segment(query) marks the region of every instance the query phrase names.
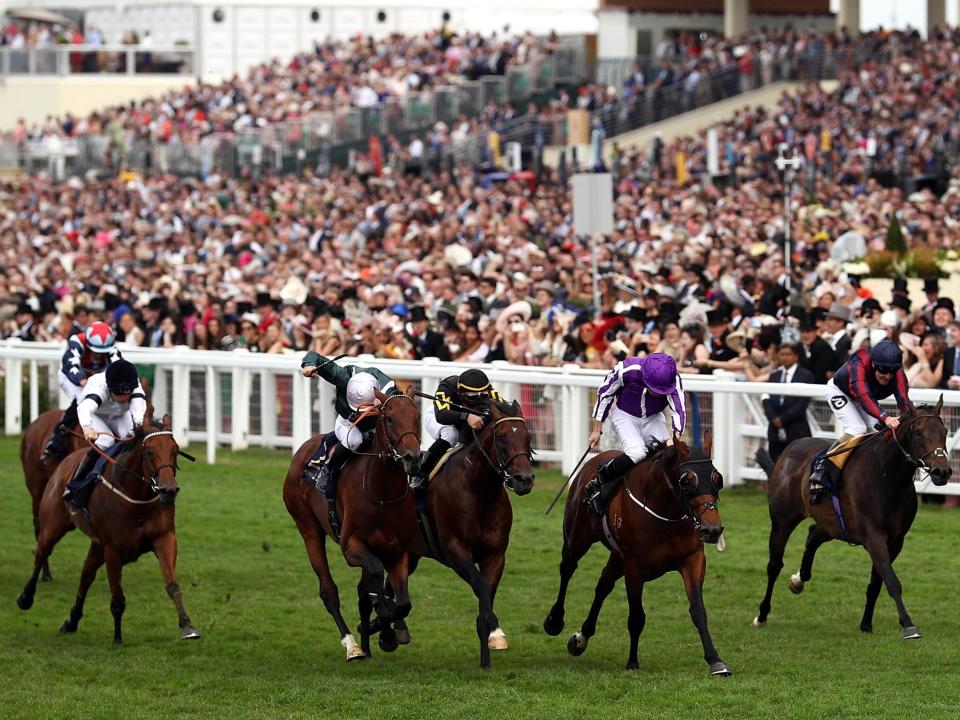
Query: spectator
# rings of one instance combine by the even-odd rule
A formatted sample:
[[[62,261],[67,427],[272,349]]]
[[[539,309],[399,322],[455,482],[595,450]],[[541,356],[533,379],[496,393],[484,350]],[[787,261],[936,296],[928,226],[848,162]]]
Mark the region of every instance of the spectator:
[[[811,431],[806,415],[810,400],[808,397],[773,395],[762,400],[764,412],[769,422],[767,434],[770,455],[774,463],[789,443],[800,438],[811,437]],[[785,343],[779,346],[780,368],[771,374],[769,383],[814,383],[813,374],[799,365],[800,349],[793,343]]]

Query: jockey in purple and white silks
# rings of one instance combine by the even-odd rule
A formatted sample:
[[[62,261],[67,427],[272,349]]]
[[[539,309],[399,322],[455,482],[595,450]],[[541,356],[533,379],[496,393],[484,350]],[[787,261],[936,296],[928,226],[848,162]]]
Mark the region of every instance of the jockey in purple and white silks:
[[[664,411],[669,406],[672,412],[673,431],[681,434],[685,426],[684,395],[675,360],[665,353],[655,353],[643,358],[629,358],[617,364],[607,376],[598,391],[596,404],[593,411],[594,427],[589,438],[589,447],[596,447],[599,442],[604,421],[609,417],[621,442],[624,453],[609,461],[600,468],[597,477],[586,486],[586,501],[596,513],[602,515],[606,503],[621,478],[646,457],[652,444],[667,442],[672,435]]]

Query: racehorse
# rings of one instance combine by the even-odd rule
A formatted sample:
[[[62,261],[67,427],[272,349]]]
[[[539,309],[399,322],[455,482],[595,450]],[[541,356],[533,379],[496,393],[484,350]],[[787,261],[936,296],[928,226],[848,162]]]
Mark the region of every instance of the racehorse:
[[[342,522],[339,539],[330,527],[327,497],[302,479],[304,469],[323,441],[320,435],[303,444],[294,456],[284,482],[283,493],[284,502],[302,537],[311,564],[320,582],[319,595],[337,625],[349,661],[369,656],[370,618],[373,608],[388,628],[379,638],[380,648],[388,652],[395,650],[399,641],[389,623],[404,619],[411,609],[408,587],[409,559],[407,549],[416,531],[414,500],[407,484],[407,476],[418,472],[420,456],[420,412],[410,394],[385,395],[376,390],[380,409],[366,413],[376,417],[374,437],[368,450],[360,452],[341,469],[336,489],[336,510]],[[359,647],[341,615],[338,589],[330,573],[325,544],[328,535],[338,542],[349,566],[363,568],[358,588],[361,641]],[[397,597],[389,599],[384,594],[384,568]]]
[[[27,488],[31,495],[35,540],[38,534],[38,518],[41,500],[50,477],[60,461],[53,458],[41,460],[46,444],[63,414],[63,410],[53,409],[40,414],[27,428],[21,441],[20,456]],[[70,453],[87,446],[82,437],[72,433],[67,440]],[[42,581],[52,580],[48,563],[45,562],[42,569]]]
[[[603,603],[619,579],[625,575],[629,607],[628,624],[630,647],[626,670],[638,669],[638,643],[646,618],[642,603],[643,585],[674,569],[681,574],[688,598],[690,614],[700,636],[711,675],[727,676],[732,673],[716,652],[708,629],[702,591],[706,567],[704,543],[717,543],[723,530],[717,506],[722,477],[711,462],[712,437],[706,433],[703,448],[689,448],[676,437],[673,445],[654,452],[631,471],[611,499],[603,519],[595,515],[584,503],[584,487],[596,474],[600,466],[618,453],[611,451],[601,453],[587,463],[574,480],[566,504],[558,597],[544,621],[544,629],[550,635],[557,636],[564,627],[564,605],[568,584],[580,560],[595,542],[602,542],[611,552],[597,584],[593,603],[580,631],[568,637],[567,649],[571,655],[578,656],[585,652],[589,639],[596,631],[596,623]]]
[[[75,633],[82,615],[86,595],[101,565],[106,564],[111,594],[111,610],[114,620],[114,644],[122,644],[121,621],[126,603],[121,583],[123,567],[150,550],[157,556],[168,594],[177,609],[182,639],[191,639],[199,637],[184,608],[176,575],[175,497],[179,491],[177,480],[177,454],[181,454],[172,433],[170,419],[167,415],[160,425],[148,419],[135,433],[117,457],[106,465],[102,479],[93,490],[88,505],[92,528],[91,543],[82,571],[78,593],[69,617],[59,629],[64,633]],[[86,450],[72,453],[59,464],[45,490],[39,511],[39,527],[33,572],[16,603],[23,611],[32,607],[40,569],[57,543],[74,525],[62,496],[64,487],[87,456]]]
[[[814,558],[819,546],[831,540],[840,538],[865,547],[873,563],[860,630],[872,633],[874,607],[883,583],[896,604],[904,639],[919,639],[921,634],[904,607],[900,582],[892,567],[915,517],[918,505],[913,476],[918,468],[928,469],[933,484],[943,486],[952,474],[946,447],[947,430],[940,416],[943,400],[942,394],[935,407],[918,406],[902,417],[898,429],[868,435],[853,451],[845,464],[838,498],[841,515],[836,512],[831,501],[825,498],[815,505],[809,505],[809,475],[813,457],[831,443],[826,439],[806,438],[790,444],[771,471],[769,467],[769,512],[771,520],[767,588],[753,625],[762,626],[769,615],[774,584],[783,566],[784,549],[793,530],[807,515],[814,521],[809,530],[799,572],[790,578],[790,590],[801,593],[805,583],[811,579]]]
[[[513,516],[506,488],[513,490],[520,497],[532,491],[534,479],[530,433],[518,403],[499,405],[492,401],[487,405],[491,413],[489,421],[462,450],[452,455],[437,472],[427,488],[424,510],[434,542],[429,542],[419,533],[411,548],[411,575],[422,556],[430,557],[450,567],[471,587],[479,602],[476,630],[480,643],[480,666],[486,669],[490,664],[490,650],[507,650],[508,642],[493,608],[496,593],[502,576]],[[402,625],[396,629],[404,631],[406,626]]]

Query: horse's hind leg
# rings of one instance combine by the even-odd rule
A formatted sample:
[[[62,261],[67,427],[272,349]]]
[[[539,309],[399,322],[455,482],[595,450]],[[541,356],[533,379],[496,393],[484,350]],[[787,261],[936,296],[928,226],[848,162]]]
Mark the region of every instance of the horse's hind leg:
[[[22,610],[29,610],[32,606],[39,577],[54,547],[71,527],[65,506],[61,502],[59,507],[54,508],[52,515],[46,523],[41,526],[34,549],[34,568],[31,576],[17,600],[18,607]]]
[[[33,522],[35,533],[35,542],[39,537],[39,508],[42,495],[32,497],[33,511]],[[49,559],[45,559],[42,568],[41,582],[50,582],[53,580],[49,565]]]
[[[771,530],[769,538],[769,558],[767,568],[767,575],[768,581],[765,594],[760,604],[758,616],[754,619],[753,624],[758,627],[765,624],[771,609],[771,600],[776,581],[783,567],[783,559],[785,548],[791,534],[802,519],[802,515],[791,517],[785,520],[778,520],[774,515],[774,510],[771,506]]]
[[[112,548],[105,548],[105,558],[107,569],[107,574],[111,592],[111,603],[110,607],[114,620],[114,645],[122,645],[122,616],[125,610],[125,597],[122,587],[122,560]]]
[[[878,533],[869,533],[866,540],[865,546],[873,562],[874,567],[882,579],[897,608],[904,639],[918,639],[922,637],[919,630],[913,623],[904,605],[902,598],[902,586],[892,566],[893,560],[897,555],[892,550],[900,551],[898,546],[889,547],[885,539]]]
[[[793,593],[798,594],[803,591],[805,583],[811,579],[813,562],[817,551],[821,545],[833,539],[830,535],[814,523],[809,529],[801,564],[800,570],[790,578],[789,587]]]
[[[79,621],[82,617],[85,600],[88,591],[94,580],[99,569],[104,563],[104,548],[100,543],[92,542],[88,551],[81,574],[79,587],[74,606],[71,610],[69,619],[63,622],[60,628],[60,633],[73,633],[77,631]]]
[[[569,539],[565,536],[561,551],[561,561],[559,566],[560,582],[557,597],[554,603],[543,622],[543,628],[548,635],[555,636],[559,635],[564,628],[565,600],[570,580],[578,567],[578,563],[590,548],[590,542],[576,536]]]
[[[603,603],[615,587],[616,583],[624,574],[623,558],[617,553],[611,552],[607,562],[601,573],[596,586],[594,598],[587,617],[581,627],[580,632],[571,635],[568,641],[568,651],[571,655],[578,656],[583,654],[587,647],[589,640],[596,632],[596,625]]]
[[[704,658],[710,668],[711,675],[718,676],[728,676],[732,673],[719,656],[713,642],[708,628],[707,617],[702,592],[702,588],[705,576],[706,562],[702,549],[697,554],[691,555],[680,569],[689,603],[689,611],[691,618],[699,633],[704,652]]]
[[[180,587],[176,579],[177,542],[175,534],[171,532],[162,536],[155,541],[154,548],[165,583],[166,592],[175,605],[178,615],[178,619],[182,639],[198,639],[200,635],[199,631],[194,627],[184,608]]]
[[[860,627],[861,632],[870,633],[873,629],[873,618],[875,606],[883,583],[883,579],[874,564],[871,569],[871,577],[866,590],[866,601]],[[896,541],[889,544],[891,563],[894,562],[899,554],[903,544],[903,537]]]

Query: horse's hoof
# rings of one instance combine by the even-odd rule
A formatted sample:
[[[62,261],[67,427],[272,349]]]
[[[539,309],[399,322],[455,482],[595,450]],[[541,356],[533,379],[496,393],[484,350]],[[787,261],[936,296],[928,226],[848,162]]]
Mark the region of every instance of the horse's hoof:
[[[720,677],[728,677],[732,675],[731,671],[723,661],[718,661],[710,665],[709,671],[711,676]]]
[[[65,620],[62,624],[59,629],[60,634],[68,634],[77,633],[77,623],[73,623],[69,620]]]
[[[399,646],[399,644],[396,633],[391,629],[385,629],[380,634],[378,640],[378,644],[381,650],[388,653],[394,652]]]
[[[197,629],[192,626],[188,626],[184,628],[181,634],[181,639],[185,640],[198,639],[202,636]]]
[[[122,639],[116,637],[113,641],[113,646],[116,647],[120,647],[124,644],[123,643]]]
[[[573,634],[568,638],[567,647],[569,654],[576,657],[582,655],[587,648],[588,643],[588,639],[579,632]]]
[[[368,657],[360,647],[358,646],[347,650],[347,654],[346,656],[347,662],[366,659]]]
[[[802,593],[805,584],[798,572],[790,577],[789,582],[789,588],[792,593],[797,594]]]
[[[873,632],[873,628],[872,624],[861,623],[859,627],[860,631],[868,634]]]
[[[753,627],[763,627],[767,624],[765,620],[761,620],[759,616],[758,616],[753,619],[752,624]]]
[[[410,644],[411,640],[411,636],[409,630],[405,627],[396,630],[395,634],[399,645],[406,645]]]
[[[918,628],[914,626],[908,626],[903,629],[903,637],[905,640],[920,639],[922,638],[922,634]]]
[[[34,599],[33,596],[27,595],[25,593],[21,593],[17,599],[17,605],[20,609],[25,611],[30,609],[32,607]]]
[[[556,636],[560,634],[564,627],[564,621],[563,616],[556,616],[551,613],[545,619],[543,623],[544,631],[550,636]]]
[[[41,582],[52,582],[53,579],[51,574],[48,572],[42,574],[41,578]]]
[[[639,670],[639,663],[636,661],[628,661],[625,666],[625,670],[630,671],[635,671]]]
[[[494,629],[488,637],[488,649],[498,651],[507,650],[509,646],[507,638],[504,632],[499,628]]]

